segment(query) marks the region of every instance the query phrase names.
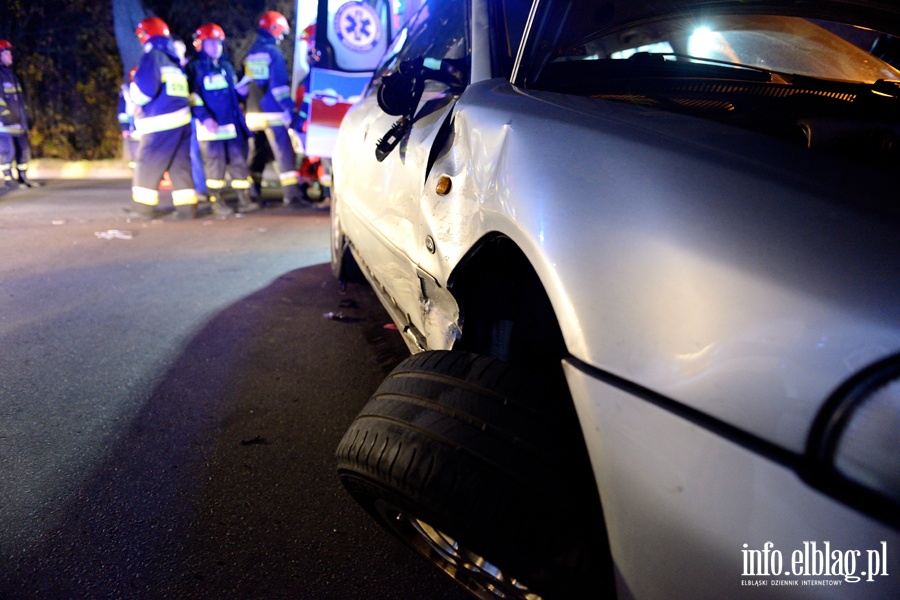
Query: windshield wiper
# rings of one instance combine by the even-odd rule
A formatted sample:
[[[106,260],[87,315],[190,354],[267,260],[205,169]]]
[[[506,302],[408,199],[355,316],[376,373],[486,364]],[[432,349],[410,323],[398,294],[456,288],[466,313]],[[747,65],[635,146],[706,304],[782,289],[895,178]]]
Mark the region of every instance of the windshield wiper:
[[[793,79],[793,75],[751,65],[729,61],[708,58],[670,52],[658,53],[639,52],[631,56],[629,60],[648,60],[648,57],[660,57],[665,61],[670,57],[674,57],[677,62],[682,60],[687,61],[693,64],[706,64],[746,70],[767,75],[773,82],[780,83],[791,83]],[[660,60],[657,58],[653,58],[652,60]]]

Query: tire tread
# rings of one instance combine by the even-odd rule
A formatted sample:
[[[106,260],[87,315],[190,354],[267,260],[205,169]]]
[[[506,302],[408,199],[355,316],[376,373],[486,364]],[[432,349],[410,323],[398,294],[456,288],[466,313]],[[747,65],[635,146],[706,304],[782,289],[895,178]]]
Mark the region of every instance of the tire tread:
[[[388,497],[396,505],[416,515],[517,573],[525,574],[538,587],[549,591],[568,590],[561,597],[580,598],[576,582],[596,579],[597,570],[609,571],[607,544],[596,541],[606,537],[596,487],[571,400],[559,392],[560,378],[539,373],[527,373],[496,359],[467,353],[438,351],[418,354],[403,361],[384,381],[346,433],[337,450],[339,476],[347,489],[371,514],[391,528],[376,508],[375,497]]]

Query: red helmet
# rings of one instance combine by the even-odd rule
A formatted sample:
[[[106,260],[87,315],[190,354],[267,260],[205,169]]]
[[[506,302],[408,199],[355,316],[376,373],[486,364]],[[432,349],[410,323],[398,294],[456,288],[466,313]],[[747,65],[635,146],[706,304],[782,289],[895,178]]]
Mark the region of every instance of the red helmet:
[[[266,31],[273,35],[275,38],[279,39],[285,34],[290,32],[290,26],[285,16],[277,11],[267,11],[261,16],[258,24],[258,28]]]
[[[0,51],[6,50],[10,50],[10,52],[13,48],[13,45],[8,41],[3,39],[0,39]]]
[[[142,44],[146,43],[150,38],[159,36],[170,37],[170,32],[169,27],[163,20],[158,17],[149,17],[142,20],[135,29],[135,33]]]
[[[197,51],[201,50],[203,41],[209,39],[220,40],[224,42],[226,38],[224,31],[220,26],[214,23],[207,23],[198,28],[193,35],[193,43],[194,47]]]

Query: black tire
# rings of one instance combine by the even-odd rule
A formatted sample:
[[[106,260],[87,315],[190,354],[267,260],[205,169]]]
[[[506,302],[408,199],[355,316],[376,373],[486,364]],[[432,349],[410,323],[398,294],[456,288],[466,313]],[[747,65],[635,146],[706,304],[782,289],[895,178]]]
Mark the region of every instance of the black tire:
[[[480,598],[576,599],[613,597],[612,568],[596,487],[582,436],[560,369],[550,374],[523,371],[497,359],[471,353],[436,351],[413,355],[395,368],[349,428],[337,450],[339,475],[348,492],[378,521]]]

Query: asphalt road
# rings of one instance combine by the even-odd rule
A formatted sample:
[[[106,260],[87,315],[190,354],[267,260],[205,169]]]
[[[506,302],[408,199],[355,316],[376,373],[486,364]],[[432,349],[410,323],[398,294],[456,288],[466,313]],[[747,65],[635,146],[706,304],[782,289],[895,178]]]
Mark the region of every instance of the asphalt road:
[[[0,599],[119,598],[468,599],[462,589],[380,529],[342,490],[334,469],[333,453],[343,432],[389,369],[405,355],[403,344],[369,289],[356,284],[341,294],[328,266],[328,213],[278,208],[247,216],[177,222],[129,223],[121,210],[129,204],[129,181],[59,181],[0,197],[0,585]],[[344,319],[324,318],[338,312]]]

